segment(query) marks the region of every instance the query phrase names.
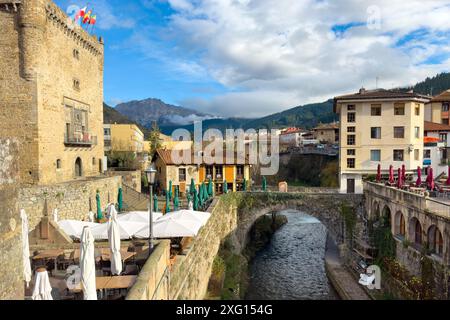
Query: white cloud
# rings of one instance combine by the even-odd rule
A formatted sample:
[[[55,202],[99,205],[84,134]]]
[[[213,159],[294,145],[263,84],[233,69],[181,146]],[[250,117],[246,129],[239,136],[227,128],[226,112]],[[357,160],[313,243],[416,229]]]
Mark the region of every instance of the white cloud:
[[[447,71],[450,66],[448,58],[433,64],[422,63],[437,54],[450,53],[449,37],[450,31],[450,7],[447,0],[411,0],[406,3],[402,0],[377,0],[377,7],[371,7],[373,1],[347,0],[338,1],[314,0],[167,0],[177,14],[172,15],[166,31],[176,42],[179,52],[187,52],[197,58],[189,62],[181,61],[176,67],[189,73],[208,75],[233,91],[208,100],[200,99],[185,100],[186,106],[225,116],[260,116],[305,103],[321,101],[338,94],[353,92],[361,86],[374,87],[377,75],[380,85],[387,88],[412,84],[438,72]],[[331,30],[333,26],[357,22],[364,23],[376,19],[378,12],[380,29],[369,28],[365,25],[351,28],[336,37]],[[397,42],[412,32],[423,29],[428,35],[405,41],[400,46]]]

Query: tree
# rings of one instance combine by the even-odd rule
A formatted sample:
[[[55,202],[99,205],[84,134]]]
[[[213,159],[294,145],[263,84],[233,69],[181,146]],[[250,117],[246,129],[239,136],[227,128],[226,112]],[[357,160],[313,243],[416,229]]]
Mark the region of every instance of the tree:
[[[152,125],[152,128],[149,133],[150,149],[150,155],[153,156],[156,150],[160,148],[161,148],[161,144],[162,140],[160,137],[161,132],[155,120]]]

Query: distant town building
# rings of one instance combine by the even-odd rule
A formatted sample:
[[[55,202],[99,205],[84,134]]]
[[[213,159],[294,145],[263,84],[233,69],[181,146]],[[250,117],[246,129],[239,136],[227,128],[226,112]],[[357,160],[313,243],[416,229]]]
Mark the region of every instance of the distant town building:
[[[425,105],[425,121],[442,124],[449,125],[449,117],[450,95],[450,90],[448,90],[432,98],[430,102]]]
[[[450,126],[438,123],[434,123],[425,121],[425,125],[424,132],[425,130],[424,147],[424,155],[423,166],[432,166],[434,170],[433,172],[436,177],[442,174],[447,174],[448,170],[449,156],[449,152]]]
[[[317,127],[313,129],[315,137],[315,139],[319,140],[321,143],[325,143],[334,144],[339,142],[339,123],[334,122],[336,123],[322,124],[318,125]]]
[[[302,129],[298,128],[289,128],[284,130],[283,130],[280,135],[279,141],[280,145],[284,146],[295,147],[299,147],[301,144],[302,136],[306,131]]]
[[[244,178],[247,182],[247,187],[250,187],[250,164],[241,165],[236,163],[231,163],[223,164],[219,163],[210,165],[205,163],[199,165],[195,164],[193,154],[190,149],[185,151],[191,153],[191,161],[181,164],[177,164],[172,158],[172,150],[164,149],[158,149],[153,160],[158,171],[157,178],[160,190],[167,190],[169,186],[170,181],[172,181],[173,191],[177,185],[181,193],[186,193],[191,183],[192,178],[197,186],[203,182],[207,183],[211,177],[212,182],[213,180],[215,193],[220,194],[223,192],[223,187],[226,180],[228,191],[241,191],[243,188]],[[234,160],[238,159],[235,155]]]
[[[413,173],[416,168],[423,165],[423,143],[425,103],[429,102],[430,97],[411,92],[401,92],[381,89],[373,90],[366,90],[362,88],[358,93],[336,97],[334,101],[334,111],[340,115],[340,190],[344,193],[363,193],[362,179],[364,175],[376,174],[377,168],[380,163],[384,173],[387,173],[390,165],[398,168],[405,164],[407,172]]]
[[[149,160],[148,153],[144,138],[144,134],[136,124],[104,124],[104,138],[105,152],[111,156],[111,152],[129,152],[134,153],[137,161],[137,169],[143,170],[149,166]]]

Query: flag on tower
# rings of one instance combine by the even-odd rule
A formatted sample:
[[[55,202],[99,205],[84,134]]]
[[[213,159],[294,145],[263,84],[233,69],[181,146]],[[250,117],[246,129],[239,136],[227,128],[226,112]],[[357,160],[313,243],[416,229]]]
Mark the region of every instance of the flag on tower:
[[[96,15],[92,15],[92,17],[90,19],[89,24],[94,25],[95,25],[96,21]]]
[[[83,24],[89,24],[91,13],[92,15],[92,10],[90,10],[84,15],[83,20]]]
[[[76,20],[78,20],[80,18],[84,18],[85,14],[86,14],[87,6],[83,7],[85,8],[80,9],[78,13],[76,14],[75,19]]]

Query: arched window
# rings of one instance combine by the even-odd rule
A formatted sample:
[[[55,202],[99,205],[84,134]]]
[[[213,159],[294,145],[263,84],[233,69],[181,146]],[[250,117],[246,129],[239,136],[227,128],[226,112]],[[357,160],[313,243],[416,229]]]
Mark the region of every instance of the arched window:
[[[57,169],[61,169],[62,165],[61,159],[57,159],[56,163],[56,167]]]
[[[419,246],[422,245],[422,228],[420,223],[418,219],[416,218],[412,218],[409,225],[410,229],[410,234],[409,232],[410,238],[413,242],[414,240],[414,244],[419,245]]]
[[[434,225],[429,228],[427,239],[430,252],[440,256],[444,255],[443,254],[443,238],[441,233],[439,229]]]
[[[404,238],[406,234],[406,230],[405,219],[402,213],[403,212],[398,211],[396,214],[395,219],[395,235],[400,237]]]
[[[82,177],[83,173],[82,165],[82,161],[81,158],[78,157],[75,162],[75,177]]]

